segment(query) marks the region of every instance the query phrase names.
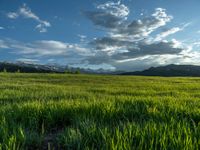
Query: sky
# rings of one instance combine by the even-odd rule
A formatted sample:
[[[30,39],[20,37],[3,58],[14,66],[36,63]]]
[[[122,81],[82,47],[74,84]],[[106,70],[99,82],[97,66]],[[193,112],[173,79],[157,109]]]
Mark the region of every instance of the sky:
[[[129,71],[143,70],[153,66],[159,66],[171,64],[185,64],[200,65],[200,21],[199,16],[200,4],[200,0],[115,0],[111,1],[103,0],[41,0],[0,0],[0,61],[35,63],[40,64],[51,64],[66,65],[83,68],[112,70]]]

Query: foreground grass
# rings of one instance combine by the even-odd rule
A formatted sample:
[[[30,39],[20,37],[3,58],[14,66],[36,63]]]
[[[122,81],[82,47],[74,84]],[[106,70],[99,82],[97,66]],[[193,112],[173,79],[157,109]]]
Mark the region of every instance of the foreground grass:
[[[9,149],[13,150],[24,149],[131,149],[137,149],[141,150],[146,149],[170,149],[179,149],[196,150],[200,149],[200,78],[177,78],[143,77],[111,76],[84,75],[28,74],[12,74],[2,73],[0,76],[0,150]]]

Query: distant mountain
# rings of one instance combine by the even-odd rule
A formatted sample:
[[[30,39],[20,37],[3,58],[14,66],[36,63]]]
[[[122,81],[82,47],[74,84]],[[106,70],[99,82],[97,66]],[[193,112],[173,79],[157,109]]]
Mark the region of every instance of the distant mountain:
[[[64,71],[59,67],[47,65],[32,64],[28,63],[18,62],[14,63],[8,62],[0,62],[0,72],[6,71],[7,72],[16,72],[33,73],[59,73]]]
[[[102,69],[94,70],[87,68],[89,69],[77,68],[79,67],[61,66],[56,64],[52,64],[44,65],[31,63],[19,62],[14,62],[16,63],[10,62],[0,62],[0,72],[14,72],[31,73],[66,73],[78,73],[95,74],[119,74],[123,72],[114,72],[107,70]]]
[[[142,71],[129,72],[115,71],[106,70],[102,69],[94,70],[88,68],[88,69],[73,67],[66,66],[62,66],[55,64],[51,64],[45,65],[29,63],[21,62],[14,62],[16,63],[8,62],[0,62],[0,72],[13,72],[32,73],[76,73],[95,74],[109,74],[118,75],[116,74],[123,75],[132,75],[151,76],[165,76],[169,77],[174,76],[193,76],[200,77],[200,66],[190,65],[175,65],[173,64],[165,66],[156,67],[152,67],[146,70]]]
[[[176,65],[172,64],[170,65],[158,67],[152,67],[146,70],[142,71],[128,72],[120,74],[123,75],[134,75],[151,76],[169,76],[167,77],[176,76],[189,76],[200,77],[200,66],[190,65]]]

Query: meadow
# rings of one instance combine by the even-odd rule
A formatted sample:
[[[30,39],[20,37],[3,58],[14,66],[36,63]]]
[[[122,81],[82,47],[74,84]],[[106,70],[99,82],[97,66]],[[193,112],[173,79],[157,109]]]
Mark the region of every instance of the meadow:
[[[130,150],[134,149],[141,150],[196,150],[200,149],[200,78],[189,78],[172,77],[168,78],[162,77],[150,77],[128,76],[90,75],[48,74],[0,73],[0,150],[46,149],[50,150],[75,149],[86,149],[84,150],[95,149],[121,150],[123,149]]]

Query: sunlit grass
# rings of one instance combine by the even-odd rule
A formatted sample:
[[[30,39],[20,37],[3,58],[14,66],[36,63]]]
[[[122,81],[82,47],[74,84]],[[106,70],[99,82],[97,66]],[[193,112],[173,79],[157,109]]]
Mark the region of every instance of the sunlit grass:
[[[151,77],[119,76],[78,75],[54,74],[23,74],[17,73],[15,74],[1,73],[0,79],[0,149],[64,149],[153,149],[170,149],[186,149],[191,150],[200,148],[200,78],[173,78]]]

